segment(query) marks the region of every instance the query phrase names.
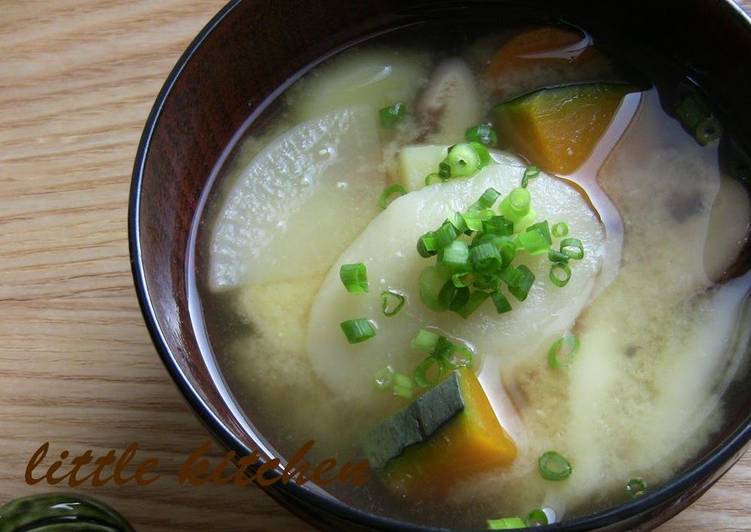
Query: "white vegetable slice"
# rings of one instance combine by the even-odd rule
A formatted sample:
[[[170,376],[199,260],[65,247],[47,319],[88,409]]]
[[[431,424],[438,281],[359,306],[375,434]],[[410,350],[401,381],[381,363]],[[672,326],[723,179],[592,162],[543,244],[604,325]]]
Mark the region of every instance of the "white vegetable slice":
[[[262,150],[237,177],[225,197],[212,231],[209,267],[209,285],[212,290],[228,289],[246,283],[257,284],[325,273],[335,259],[378,212],[378,198],[385,185],[385,179],[378,167],[381,155],[375,118],[368,108],[348,108],[299,125],[279,137]]]
[[[400,150],[398,157],[399,161],[399,178],[402,185],[409,191],[417,190],[425,186],[425,179],[427,175],[437,172],[440,163],[446,156],[448,152],[448,146],[444,145],[415,145],[411,146],[406,146]]]
[[[355,105],[367,105],[374,112],[383,107],[399,102],[411,106],[420,87],[425,84],[428,61],[426,54],[402,52],[384,49],[382,50],[356,51],[334,59],[312,73],[295,86],[290,93],[290,106],[298,120],[308,120],[333,110]]]
[[[481,120],[483,111],[482,98],[478,91],[473,73],[464,61],[455,58],[447,60],[438,66],[426,89],[420,97],[417,107],[418,115],[423,123],[429,125],[429,129],[434,132],[429,135],[428,142],[439,144],[454,144],[463,141],[466,129],[477,124]]]
[[[601,260],[600,254],[604,233],[600,223],[579,193],[562,181],[543,174],[528,185],[540,220],[546,219],[551,223],[567,221],[571,235],[583,240],[586,254],[584,260],[572,262],[572,279],[565,288],[556,288],[548,279],[550,264],[546,255],[523,260],[538,277],[525,302],[519,302],[509,295],[514,310],[499,316],[489,300],[466,320],[453,313],[436,313],[426,308],[419,299],[418,278],[423,269],[434,263],[434,259],[424,259],[415,251],[416,242],[422,234],[439,226],[450,213],[464,210],[488,188],[493,187],[505,195],[519,184],[525,165],[517,159],[502,157],[500,164],[490,165],[473,178],[452,180],[443,184],[432,185],[398,198],[372,222],[334,264],[327,276],[311,309],[307,345],[314,369],[333,392],[357,401],[379,401],[373,386],[374,373],[388,364],[398,371],[410,373],[425,355],[409,350],[410,341],[421,327],[435,326],[474,345],[480,356],[486,358],[485,368],[496,368],[486,375],[484,369],[481,377],[497,387],[500,383],[497,363],[489,363],[493,357],[510,361],[536,351],[549,335],[563,331],[574,322],[588,298]],[[356,295],[347,293],[339,278],[340,264],[362,262],[367,265],[370,288],[368,294]],[[368,341],[353,345],[348,344],[340,328],[340,322],[355,318],[369,318],[377,322],[377,335]],[[389,288],[400,291],[406,298],[406,305],[395,317],[384,317],[381,307],[381,291]]]

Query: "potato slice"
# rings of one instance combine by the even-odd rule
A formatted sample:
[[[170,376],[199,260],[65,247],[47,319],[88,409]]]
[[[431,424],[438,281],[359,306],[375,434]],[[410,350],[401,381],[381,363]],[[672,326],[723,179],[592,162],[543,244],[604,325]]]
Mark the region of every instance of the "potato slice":
[[[573,274],[568,286],[556,288],[548,278],[550,265],[546,255],[523,259],[538,278],[525,301],[521,303],[511,298],[514,310],[500,316],[488,301],[465,321],[454,313],[437,313],[426,308],[420,300],[418,280],[420,273],[435,261],[421,258],[414,248],[422,234],[439,226],[451,212],[466,210],[489,186],[506,195],[519,183],[526,166],[516,158],[501,157],[499,163],[485,168],[473,178],[452,180],[446,183],[427,187],[398,198],[372,222],[334,264],[326,278],[312,306],[307,339],[307,348],[316,371],[333,392],[357,401],[378,401],[378,394],[374,391],[373,375],[388,364],[398,371],[410,373],[425,355],[410,350],[410,341],[421,327],[437,326],[447,333],[470,342],[481,357],[502,357],[507,361],[532,353],[549,338],[543,335],[560,333],[571,325],[587,300],[600,265],[604,232],[598,219],[578,192],[562,181],[542,174],[529,185],[538,219],[551,222],[566,221],[570,228],[570,234],[583,240],[586,258],[572,264]],[[362,262],[367,266],[370,285],[369,293],[354,295],[345,290],[339,278],[340,264]],[[377,335],[368,341],[354,345],[347,344],[339,323],[352,318],[368,318],[377,322]],[[395,317],[384,317],[381,307],[381,291],[389,288],[398,290],[406,296],[405,306]],[[497,372],[487,378],[496,383],[501,380]]]
[[[406,146],[401,149],[398,156],[399,172],[399,182],[409,191],[417,190],[425,186],[425,179],[427,175],[437,172],[440,162],[444,160],[448,152],[448,145],[415,145],[411,146]]]
[[[256,284],[281,281],[324,273],[335,259],[378,212],[378,198],[385,185],[385,178],[379,167],[381,154],[375,117],[367,107],[353,107],[328,114],[295,127],[273,141],[239,172],[225,197],[213,226],[210,246],[209,285],[212,290],[228,289],[246,283]]]

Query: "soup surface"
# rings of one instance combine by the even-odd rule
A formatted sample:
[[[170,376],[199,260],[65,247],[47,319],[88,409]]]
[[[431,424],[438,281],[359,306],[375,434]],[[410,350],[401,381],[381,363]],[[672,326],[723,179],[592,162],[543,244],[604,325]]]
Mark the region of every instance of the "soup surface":
[[[460,39],[437,40],[401,32],[350,49],[314,68],[281,97],[235,147],[209,194],[197,231],[195,277],[203,327],[223,375],[239,405],[282,457],[289,457],[308,440],[315,440],[310,459],[368,460],[374,474],[365,486],[328,486],[335,496],[363,509],[424,524],[484,528],[561,521],[616,505],[656,488],[694,461],[725,422],[723,396],[747,370],[749,282],[745,254],[751,212],[746,183],[738,171],[748,161],[700,90],[673,68],[636,68],[634,60],[574,27],[526,25],[488,33],[465,31]]]

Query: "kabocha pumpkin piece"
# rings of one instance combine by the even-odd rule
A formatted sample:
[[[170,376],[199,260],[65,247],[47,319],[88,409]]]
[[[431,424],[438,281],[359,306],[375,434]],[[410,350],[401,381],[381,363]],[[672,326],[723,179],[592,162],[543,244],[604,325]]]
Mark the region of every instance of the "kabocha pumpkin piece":
[[[576,30],[557,27],[541,27],[522,32],[509,39],[495,54],[490,60],[485,72],[486,78],[498,98],[508,99],[546,86],[609,79],[611,69],[607,60],[593,45],[589,37]]]
[[[134,532],[129,524],[122,516],[109,506],[92,498],[78,494],[51,493],[25,497],[13,500],[0,508],[0,531],[22,530],[31,532],[36,531],[58,531],[69,530],[73,532],[93,531],[100,532]]]
[[[392,493],[410,498],[423,498],[444,495],[452,485],[477,473],[511,464],[517,455],[516,445],[500,424],[475,374],[469,368],[461,368],[453,372],[437,386],[419,398],[407,408],[388,419],[370,431],[365,439],[364,450],[372,468],[379,472],[384,483]]]
[[[562,175],[571,174],[585,162],[610,124],[624,95],[634,89],[629,85],[596,83],[544,89],[499,105],[494,109],[495,127],[499,136],[514,150],[547,172]]]

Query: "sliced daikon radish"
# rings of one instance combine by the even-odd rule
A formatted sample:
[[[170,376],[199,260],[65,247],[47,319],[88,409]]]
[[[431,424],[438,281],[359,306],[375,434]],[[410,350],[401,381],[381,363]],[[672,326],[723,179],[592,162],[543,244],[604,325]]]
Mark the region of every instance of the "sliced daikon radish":
[[[325,273],[335,259],[378,212],[378,198],[385,185],[384,175],[377,169],[381,155],[375,116],[366,108],[348,108],[299,125],[274,140],[240,172],[226,195],[213,228],[210,247],[209,282],[211,290],[227,289],[246,283],[257,284]]]
[[[356,51],[334,59],[305,78],[291,90],[289,98],[297,120],[308,120],[336,109],[357,105],[367,105],[375,113],[381,108],[399,102],[411,106],[420,87],[425,84],[428,64],[428,57],[424,54],[385,50]]]
[[[433,131],[428,137],[426,141],[436,144],[454,144],[463,141],[466,129],[477,124],[481,120],[483,111],[482,99],[477,89],[474,75],[464,61],[457,59],[449,59],[439,65],[432,77],[425,91],[421,94],[417,106],[418,116],[428,130]]]
[[[516,158],[501,157],[499,163],[487,167],[474,177],[428,186],[397,199],[369,225],[333,265],[312,305],[307,340],[307,348],[316,372],[333,392],[357,401],[378,401],[378,392],[374,391],[373,377],[378,370],[390,364],[394,370],[411,374],[414,368],[426,355],[410,350],[410,341],[421,327],[435,326],[451,335],[471,343],[494,374],[480,374],[481,381],[500,386],[498,364],[490,364],[488,359],[494,357],[508,361],[534,353],[549,336],[570,327],[587,301],[600,264],[604,232],[598,219],[578,192],[562,181],[543,174],[528,184],[537,218],[552,223],[564,221],[569,225],[570,235],[583,240],[585,259],[571,262],[572,278],[564,288],[555,287],[549,280],[550,263],[547,256],[525,257],[514,262],[527,264],[537,278],[524,303],[509,297],[514,310],[499,316],[489,300],[466,320],[451,312],[436,313],[424,306],[419,297],[419,275],[435,261],[420,257],[415,248],[418,238],[427,231],[437,228],[450,213],[467,209],[487,188],[493,187],[505,196],[519,184],[526,166]],[[349,294],[338,277],[341,264],[363,262],[367,267],[370,286],[367,294]],[[347,344],[339,323],[354,318],[372,319],[377,325],[377,335],[370,340],[354,345]],[[387,289],[397,290],[405,296],[406,304],[397,315],[388,318],[382,314],[381,292]]]
[[[411,191],[419,189],[425,186],[425,179],[429,174],[437,172],[440,162],[444,160],[448,151],[448,146],[444,145],[415,145],[411,146],[406,146],[401,149],[398,156],[399,166],[399,180],[406,190]]]

